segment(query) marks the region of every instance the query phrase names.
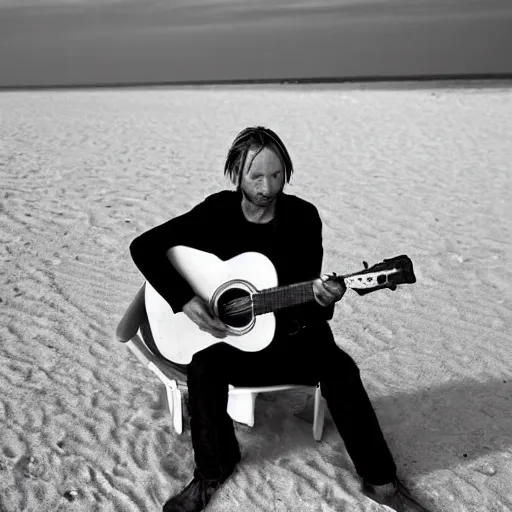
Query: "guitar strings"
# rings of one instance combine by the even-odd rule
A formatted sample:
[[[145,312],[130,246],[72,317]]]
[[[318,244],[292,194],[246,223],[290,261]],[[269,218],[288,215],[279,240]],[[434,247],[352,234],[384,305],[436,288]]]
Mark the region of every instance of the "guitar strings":
[[[222,306],[223,313],[230,316],[249,313],[252,312],[252,300],[247,297],[242,297],[231,300]]]

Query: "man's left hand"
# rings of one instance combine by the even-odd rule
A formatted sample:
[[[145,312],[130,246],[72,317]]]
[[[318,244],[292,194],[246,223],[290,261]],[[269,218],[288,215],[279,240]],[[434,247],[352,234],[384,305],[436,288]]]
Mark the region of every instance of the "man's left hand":
[[[326,307],[340,300],[346,292],[346,286],[343,280],[339,281],[329,280],[326,274],[315,280],[313,283],[313,290],[316,301],[322,306]]]

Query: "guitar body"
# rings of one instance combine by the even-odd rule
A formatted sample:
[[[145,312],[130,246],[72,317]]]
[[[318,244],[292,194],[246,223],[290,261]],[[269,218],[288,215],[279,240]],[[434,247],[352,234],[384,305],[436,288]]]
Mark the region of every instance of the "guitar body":
[[[220,342],[227,343],[244,351],[253,352],[261,350],[270,344],[274,336],[276,323],[274,313],[268,313],[256,316],[251,314],[243,318],[235,325],[231,326],[233,334],[220,340],[203,331],[182,312],[174,313],[169,305],[150,284],[146,282],[145,293],[145,305],[150,326],[156,346],[163,356],[171,361],[181,364],[189,364],[194,354],[210,346]],[[275,267],[267,257],[259,253],[249,252],[241,254],[224,262],[213,254],[183,246],[175,246],[167,252],[172,264],[193,289],[197,295],[209,302],[215,312],[219,301],[243,294],[250,295],[260,289],[276,287],[278,283]]]

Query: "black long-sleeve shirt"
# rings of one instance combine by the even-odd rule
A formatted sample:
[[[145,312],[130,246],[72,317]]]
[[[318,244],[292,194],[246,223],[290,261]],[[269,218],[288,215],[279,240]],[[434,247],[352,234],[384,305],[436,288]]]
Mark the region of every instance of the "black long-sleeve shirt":
[[[166,254],[168,249],[177,245],[184,245],[214,254],[224,261],[244,252],[255,251],[266,255],[273,263],[276,269],[279,286],[286,285],[317,278],[321,274],[323,257],[322,234],[322,222],[314,205],[296,196],[280,193],[277,200],[275,219],[267,224],[258,224],[247,221],[241,208],[242,192],[225,190],[211,195],[188,212],[172,219],[142,234],[131,243],[130,250],[134,262],[146,279],[167,302],[175,313],[181,311],[183,307],[195,294],[191,287],[172,265]],[[312,321],[331,320],[335,306],[324,307],[315,302],[290,307],[276,313],[278,325],[284,320],[299,319],[301,324]]]

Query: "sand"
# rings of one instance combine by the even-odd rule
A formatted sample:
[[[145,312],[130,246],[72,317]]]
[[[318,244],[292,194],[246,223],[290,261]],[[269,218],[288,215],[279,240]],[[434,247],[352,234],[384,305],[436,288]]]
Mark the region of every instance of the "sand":
[[[223,160],[234,135],[246,125],[265,124],[278,132],[288,146],[297,171],[287,191],[316,203],[324,222],[325,271],[349,272],[405,252],[414,262],[418,282],[393,292],[381,291],[362,298],[350,290],[337,307],[331,325],[338,343],[355,358],[403,478],[435,511],[512,511],[512,346],[512,246],[512,91],[507,85],[485,88],[475,83],[463,88],[441,87],[304,86],[14,92],[0,94],[0,221],[2,286],[0,296],[0,511],[59,511],[146,512],[161,510],[161,504],[187,482],[194,468],[188,427],[180,437],[172,431],[161,385],[114,337],[116,325],[143,279],[129,257],[128,245],[138,234],[188,209],[209,194],[229,186],[222,176]],[[311,432],[312,395],[308,390],[259,397],[254,428],[237,426],[244,460],[211,503],[210,511],[385,511],[359,493],[359,481],[336,430],[328,417],[322,443],[314,442]]]

